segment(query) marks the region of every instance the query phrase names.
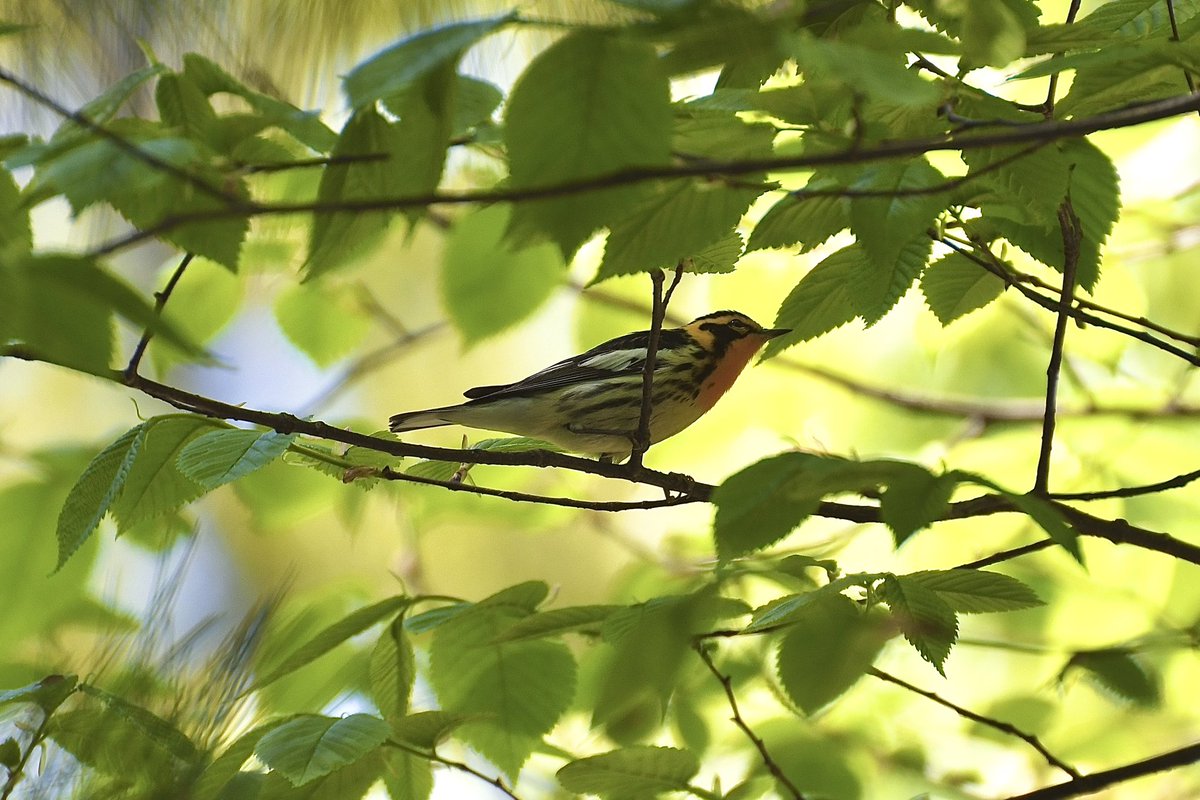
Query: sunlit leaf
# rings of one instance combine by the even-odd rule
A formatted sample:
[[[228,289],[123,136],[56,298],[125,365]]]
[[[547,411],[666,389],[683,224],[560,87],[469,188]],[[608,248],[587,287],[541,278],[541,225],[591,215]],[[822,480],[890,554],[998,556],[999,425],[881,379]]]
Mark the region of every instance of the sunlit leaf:
[[[357,761],[376,749],[389,736],[390,728],[382,719],[365,714],[356,714],[343,718],[303,715],[278,726],[266,734],[255,747],[255,754],[274,771],[280,772],[293,786],[303,785]]]
[[[693,754],[685,750],[666,747],[629,747],[573,761],[560,768],[557,773],[559,781],[568,791],[580,794],[595,794],[605,797],[634,798],[651,798],[667,792],[678,792],[687,788],[691,779],[699,769],[699,762]]]

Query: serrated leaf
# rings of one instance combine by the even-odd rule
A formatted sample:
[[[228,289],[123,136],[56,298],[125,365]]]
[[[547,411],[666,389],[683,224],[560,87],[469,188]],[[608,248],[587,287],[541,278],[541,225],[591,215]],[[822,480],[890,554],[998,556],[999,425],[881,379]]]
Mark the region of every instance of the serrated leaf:
[[[59,515],[57,526],[58,554],[57,571],[94,531],[121,490],[146,436],[146,423],[131,429],[103,450],[93,459],[70,491]]]
[[[383,779],[388,794],[391,800],[428,800],[433,791],[433,777],[430,761],[401,751],[390,749],[383,753],[384,766]]]
[[[112,512],[118,523],[118,529],[122,532],[146,520],[164,515],[201,496],[207,489],[181,473],[176,464],[179,455],[193,439],[222,423],[196,415],[168,415],[154,418],[147,422],[144,442],[126,478],[121,492],[112,505]]]
[[[614,605],[587,605],[569,607],[542,612],[517,621],[496,638],[495,642],[511,642],[549,637],[586,629],[597,629],[610,616],[624,607]]]
[[[194,800],[227,800],[226,787],[235,780],[242,766],[253,753],[259,741],[272,730],[289,721],[285,718],[267,722],[252,729],[243,734],[222,750],[204,769],[197,779],[192,790]]]
[[[812,176],[802,191],[787,194],[774,205],[755,226],[747,246],[748,250],[783,248],[800,245],[799,253],[809,252],[850,225],[850,201],[847,197],[827,196],[805,196],[804,191],[824,191],[839,188],[838,183],[831,178]]]
[[[393,733],[397,739],[419,748],[431,751],[455,730],[476,718],[472,715],[460,714],[443,711],[425,711],[406,716],[393,723]]]
[[[629,167],[666,165],[669,161],[672,116],[668,80],[651,45],[597,29],[573,31],[537,56],[517,81],[507,104],[505,123],[512,186],[517,189],[549,185],[608,174]],[[514,211],[513,230],[550,237],[568,258],[593,232],[625,216],[643,192],[635,187],[621,187],[520,204]]]
[[[175,464],[184,475],[209,491],[256,471],[280,457],[296,438],[296,434],[283,434],[273,431],[222,429],[205,433],[189,441],[179,453]]]
[[[962,15],[962,27],[960,36],[963,48],[964,59],[973,65],[1003,66],[1023,55],[1026,44],[1026,31],[1019,18],[1007,4],[998,0],[966,0]]]
[[[855,244],[842,249],[825,258],[804,276],[783,301],[776,315],[774,328],[788,328],[791,332],[771,339],[764,349],[763,359],[772,357],[794,345],[835,329],[853,320],[858,316],[857,305],[850,287],[853,278],[871,267],[860,245]]]
[[[1076,653],[1071,658],[1066,669],[1082,669],[1094,683],[1107,692],[1123,700],[1145,707],[1157,706],[1161,700],[1161,690],[1157,676],[1130,651],[1122,649],[1108,649]]]
[[[350,106],[354,109],[367,108],[376,101],[406,90],[433,72],[448,66],[455,67],[463,52],[483,38],[514,20],[516,15],[511,13],[486,19],[454,23],[424,30],[388,47],[357,65],[344,79],[344,87]]]
[[[685,117],[677,116],[674,126],[672,151],[690,158],[708,158],[720,160],[748,159],[763,159],[771,156],[776,132],[774,125],[762,123],[749,123],[734,114],[718,111],[709,111],[690,105],[684,107],[692,113]]]
[[[851,187],[857,191],[892,192],[897,194],[881,197],[853,197],[850,201],[850,227],[871,261],[886,265],[894,264],[902,252],[916,237],[922,237],[949,200],[949,193],[915,194],[910,193],[945,184],[945,177],[922,157],[898,163],[887,162],[866,169]]]
[[[1078,532],[1066,523],[1063,517],[1049,502],[1033,495],[1009,492],[985,477],[972,473],[956,472],[960,480],[978,484],[994,490],[1002,496],[1019,511],[1027,515],[1045,531],[1051,540],[1063,547],[1081,566],[1085,566],[1078,538]]]
[[[906,581],[915,582],[937,593],[940,598],[956,612],[965,613],[985,613],[1018,610],[1045,605],[1032,589],[1015,578],[1000,573],[969,569],[919,571],[904,576]]]
[[[712,494],[715,507],[714,532],[719,559],[727,560],[752,552],[775,542],[785,536],[815,511],[821,498],[829,494],[861,490],[884,484],[912,469],[913,465],[902,462],[881,460],[862,462],[795,452],[790,452],[764,459],[727,478]]]
[[[719,240],[738,223],[750,203],[769,187],[731,188],[722,184],[680,180],[666,184],[623,220],[612,225],[606,244],[604,256],[593,284],[615,276],[672,268],[680,261],[701,252]]]
[[[403,608],[401,613],[382,633],[371,655],[369,667],[369,678],[372,697],[383,718],[393,725],[408,713],[410,697],[416,674],[416,667],[412,645],[404,629]]]
[[[360,344],[370,331],[372,323],[349,293],[310,283],[291,285],[277,297],[274,307],[275,318],[285,336],[320,367],[327,367],[346,356]]]
[[[605,797],[616,797],[626,800],[655,797],[666,792],[686,791],[692,778],[699,770],[699,763],[696,757],[688,751],[674,748],[642,746],[624,748],[570,762],[558,770],[557,776],[564,789],[577,794],[595,794]]]
[[[732,231],[723,237],[715,241],[690,257],[684,263],[684,271],[691,274],[722,274],[732,272],[743,252],[744,244],[741,235],[736,231]]]
[[[944,326],[970,312],[986,306],[1001,295],[1005,288],[1003,280],[973,262],[964,255],[955,251],[930,264],[922,273],[920,287],[929,308]]]
[[[954,474],[935,475],[914,463],[892,476],[880,502],[881,521],[891,529],[897,546],[901,545],[913,534],[943,517],[948,509],[950,497],[959,482]]]
[[[1057,229],[1057,209],[1067,191],[1069,164],[1057,147],[1049,146],[1018,156],[1023,148],[1013,146],[964,150],[962,156],[969,168],[969,173],[979,176],[966,185],[976,189],[990,190],[990,196],[985,196],[979,201],[986,212],[993,200],[1005,205],[1012,205],[1014,196],[1020,200],[1019,207],[1023,216],[1021,222],[1048,229]]]
[[[824,38],[798,37],[791,53],[806,76],[833,77],[845,86],[872,99],[884,101],[892,104],[918,107],[935,105],[940,95],[938,87],[915,72],[906,68],[898,54],[886,54],[852,43]]]
[[[781,683],[791,699],[807,714],[815,713],[835,700],[857,682],[872,664],[890,635],[878,619],[859,610],[851,600],[837,593],[824,593],[791,618],[790,627],[780,642],[776,658],[776,669]]]
[[[468,346],[501,332],[528,317],[562,284],[567,274],[559,250],[549,243],[534,244],[517,250],[504,236],[511,216],[511,206],[492,205],[465,216],[455,223],[446,240],[441,277],[442,298],[451,319]]]
[[[944,663],[958,635],[957,617],[952,607],[933,590],[921,582],[909,580],[907,576],[888,575],[884,577],[881,587],[881,595],[888,605],[904,636],[923,658],[930,663],[944,676]]]
[[[218,123],[217,116],[206,96],[189,76],[178,74],[166,74],[159,78],[155,88],[155,99],[161,121],[165,125],[179,130],[189,137],[197,139],[211,145],[215,145],[215,133]]]
[[[545,596],[545,583],[529,582],[504,590],[459,613],[436,628],[430,651],[430,678],[443,709],[460,714],[482,715],[488,718],[465,726],[459,736],[485,755],[506,774],[514,778],[542,736],[549,731],[566,710],[574,693],[575,663],[570,651],[562,643],[542,641],[509,643],[493,641],[510,625],[529,614]]]
[[[383,743],[390,733],[389,725],[379,718],[364,714],[356,714],[343,718],[335,718],[312,715],[305,715],[289,721],[271,731],[259,741],[254,753],[274,771],[280,773],[294,786],[301,786],[357,761],[376,749]]]
[[[868,326],[873,325],[889,312],[904,295],[924,268],[932,249],[932,240],[925,232],[905,243],[892,262],[869,258],[859,264],[858,270],[853,274],[850,292],[858,314]]]
[[[342,619],[326,627],[294,651],[268,673],[255,681],[254,688],[260,689],[310,663],[345,641],[406,608],[412,600],[405,596],[394,596],[354,611]]]
[[[79,686],[80,691],[99,700],[114,713],[131,723],[152,742],[158,747],[189,766],[195,764],[199,757],[199,752],[194,743],[172,723],[143,707],[134,704],[95,686],[82,682]]]
[[[4,226],[0,227],[0,255],[5,255],[6,259],[18,254],[28,254],[32,248],[32,233],[30,225],[29,211],[22,203],[19,189],[10,172],[0,169],[0,217],[5,220]],[[6,334],[6,324],[0,321],[0,335]]]
[[[78,678],[74,675],[61,675],[55,674],[46,677],[34,683],[16,689],[0,692],[0,706],[23,703],[35,704],[48,714],[52,713],[78,687]]]

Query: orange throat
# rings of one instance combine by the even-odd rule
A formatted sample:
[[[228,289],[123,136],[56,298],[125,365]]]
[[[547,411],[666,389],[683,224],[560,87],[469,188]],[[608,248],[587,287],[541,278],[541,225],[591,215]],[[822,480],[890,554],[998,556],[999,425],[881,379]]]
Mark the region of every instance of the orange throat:
[[[754,336],[748,336],[731,344],[711,374],[705,379],[697,398],[697,404],[707,413],[733,384],[751,358],[763,346],[764,340]]]

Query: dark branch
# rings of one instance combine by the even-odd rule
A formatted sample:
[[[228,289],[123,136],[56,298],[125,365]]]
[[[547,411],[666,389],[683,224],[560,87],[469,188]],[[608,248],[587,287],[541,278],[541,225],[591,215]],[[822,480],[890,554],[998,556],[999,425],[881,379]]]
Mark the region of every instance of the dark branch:
[[[1180,488],[1200,479],[1200,470],[1196,470],[1160,482],[1140,486],[1126,487],[1110,490],[1072,493],[1055,493],[1047,496],[1056,500],[1076,500],[1087,501],[1117,498],[1124,498],[1157,493],[1168,490]]]
[[[766,769],[794,800],[804,800],[804,796],[772,757],[763,739],[756,734],[741,715],[730,677],[720,672],[711,656],[701,642],[697,642],[693,647],[705,665],[722,686],[732,714],[732,721],[746,736],[757,750]]]
[[[943,698],[934,692],[922,689],[884,671],[871,667],[867,672],[874,677],[893,684],[930,700],[949,709],[964,718],[991,728],[1005,734],[1022,740],[1035,750],[1051,765],[1061,770],[1074,779],[1080,778],[1080,774],[1076,769],[1053,754],[1043,745],[1036,735],[1024,731],[1011,724],[976,713]]]
[[[1185,95],[1140,104],[1091,116],[1062,121],[1050,120],[985,134],[942,136],[884,143],[868,149],[854,148],[839,152],[806,154],[789,157],[689,163],[625,169],[585,179],[535,187],[453,193],[432,193],[409,197],[370,199],[332,203],[310,202],[255,205],[238,209],[216,209],[173,215],[133,233],[108,242],[91,251],[94,256],[109,254],[184,224],[224,218],[315,213],[395,211],[439,205],[480,204],[550,199],[613,187],[663,179],[684,178],[704,178],[802,170],[825,165],[854,164],[914,156],[934,151],[955,151],[1031,143],[1043,143],[1146,123],[1200,110],[1200,95]]]
[[[1050,548],[1054,543],[1048,539],[1044,539],[1022,546],[997,552],[974,561],[958,565],[956,569],[979,569],[1010,560],[1035,552]]]
[[[1200,760],[1200,742],[1182,748],[1119,767],[1095,773],[1063,783],[1008,798],[1008,800],[1060,800],[1096,792],[1113,785],[1158,772],[1189,765]]]
[[[641,467],[642,457],[650,445],[650,421],[652,409],[653,383],[659,343],[665,310],[663,291],[664,275],[661,270],[653,270],[650,274],[652,282],[652,303],[651,326],[649,331],[642,377],[638,423],[631,439],[631,451],[628,462],[632,467]]]
[[[194,257],[194,252],[185,254],[162,290],[155,293],[155,304],[154,311],[156,316],[161,316],[164,307],[184,273]],[[153,330],[147,326],[140,338],[124,371],[124,376],[127,381],[137,375],[140,364],[149,343],[153,335]]]
[[[1058,214],[1064,251],[1063,283],[1059,299],[1058,312],[1047,373],[1044,420],[1033,492],[1042,495],[1047,494],[1056,418],[1056,412],[1059,378],[1062,365],[1066,331],[1075,292],[1076,276],[1082,239],[1081,225],[1069,197],[1059,207]]]

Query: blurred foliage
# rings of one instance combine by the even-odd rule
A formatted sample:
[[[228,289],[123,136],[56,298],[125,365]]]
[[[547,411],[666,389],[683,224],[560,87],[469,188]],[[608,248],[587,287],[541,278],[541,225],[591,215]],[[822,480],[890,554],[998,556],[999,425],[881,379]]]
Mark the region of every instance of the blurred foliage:
[[[0,45],[28,70],[0,70],[13,131],[0,140],[0,576],[0,796],[236,799],[464,796],[470,789],[513,796],[883,798],[1008,796],[1076,777],[1172,752],[1172,768],[1194,762],[1200,614],[1195,535],[1200,296],[1191,273],[1197,229],[1195,74],[1200,72],[1200,3],[1136,0],[1088,3],[1068,22],[1066,1],[747,3],[645,0],[535,6],[335,3],[108,5],[108,18],[57,3],[0,5]],[[710,415],[646,456],[653,471],[611,481],[533,441],[442,428],[413,438],[465,451],[447,461],[378,430],[391,412],[447,403],[466,387],[502,382],[648,323],[651,272],[680,264],[686,272],[667,310],[672,322],[731,307],[789,329]],[[1190,797],[1200,792],[1195,770],[1172,769],[1099,797]],[[1065,358],[1047,391],[1047,362],[1065,331]],[[662,500],[671,472],[703,482]],[[120,42],[85,79],[106,30]],[[65,60],[48,68],[38,54],[51,40]],[[1057,405],[1057,429],[1043,429],[1046,399]],[[653,510],[611,511],[611,502],[641,501]]]

